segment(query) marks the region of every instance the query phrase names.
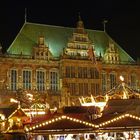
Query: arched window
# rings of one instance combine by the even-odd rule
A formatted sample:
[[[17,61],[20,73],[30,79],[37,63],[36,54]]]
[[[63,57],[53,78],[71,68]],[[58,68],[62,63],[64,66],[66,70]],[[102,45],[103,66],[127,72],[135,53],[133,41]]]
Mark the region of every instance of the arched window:
[[[31,70],[27,68],[28,69],[23,69],[22,73],[23,81],[23,89],[27,90],[31,90],[31,84],[32,74]]]
[[[49,73],[50,79],[49,77],[50,85],[50,90],[53,91],[58,91],[59,89],[59,77],[58,70],[56,69],[51,69]]]
[[[46,78],[46,73],[45,69],[40,69],[36,70],[36,79],[37,87],[36,87],[38,91],[44,91],[46,88],[45,84]]]
[[[18,77],[17,74],[18,74],[17,69],[11,69],[10,72],[10,89],[14,91],[17,90]]]

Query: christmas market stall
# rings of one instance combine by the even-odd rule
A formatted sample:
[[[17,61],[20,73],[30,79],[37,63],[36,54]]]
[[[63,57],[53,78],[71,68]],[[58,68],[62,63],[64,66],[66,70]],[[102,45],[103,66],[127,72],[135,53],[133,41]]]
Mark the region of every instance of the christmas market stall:
[[[24,125],[25,125],[30,122],[30,117],[26,115],[26,113],[22,110],[20,106],[18,106],[18,107],[5,121],[5,130],[2,132],[7,140],[21,140],[19,139],[25,140],[27,139],[26,134],[24,130]]]

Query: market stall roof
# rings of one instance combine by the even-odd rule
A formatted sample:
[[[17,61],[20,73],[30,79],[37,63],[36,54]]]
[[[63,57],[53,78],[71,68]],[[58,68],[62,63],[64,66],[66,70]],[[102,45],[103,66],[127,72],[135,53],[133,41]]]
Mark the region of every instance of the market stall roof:
[[[16,109],[8,118],[8,119],[14,117],[22,118],[23,117],[27,117],[27,114],[22,110],[23,109],[19,107],[19,108]]]
[[[92,120],[92,122],[86,121],[82,120],[82,118],[80,119],[75,118],[77,117],[71,117],[68,115],[62,115],[55,117],[52,118],[45,121],[45,120],[41,122],[36,123],[29,126],[26,126],[25,131],[28,133],[52,133],[50,134],[55,133],[55,134],[62,133],[84,133],[97,132],[102,131],[100,132],[111,131],[127,131],[140,129],[140,116],[132,114],[126,113],[122,114],[112,114],[101,117],[97,119]]]
[[[28,117],[24,111],[23,111],[21,107],[18,107],[7,119],[5,122],[6,124],[5,130],[2,132],[7,133],[24,133],[24,125],[29,123],[30,121],[29,115]]]
[[[101,131],[105,131],[107,130],[111,132],[112,131],[127,131],[131,130],[140,129],[140,116],[139,116],[132,114],[124,113],[126,114],[121,114],[107,115],[97,119],[95,121],[98,125],[99,126],[99,130],[97,131],[103,130]]]
[[[96,130],[96,125],[93,125],[95,124],[89,122],[87,118],[86,120],[88,121],[84,121],[81,115],[81,119],[80,116],[76,115],[68,114],[70,115],[66,114],[68,115],[61,115],[56,117],[52,117],[51,119],[46,120],[36,123],[32,124],[30,127],[26,127],[26,132],[39,133],[68,133],[72,132],[70,133],[82,132],[86,132]],[[72,117],[73,116],[75,117]]]

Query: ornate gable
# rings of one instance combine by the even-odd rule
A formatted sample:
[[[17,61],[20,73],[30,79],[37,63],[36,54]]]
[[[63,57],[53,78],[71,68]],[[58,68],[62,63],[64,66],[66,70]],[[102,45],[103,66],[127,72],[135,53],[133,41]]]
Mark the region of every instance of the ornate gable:
[[[104,60],[106,63],[110,63],[113,64],[111,63],[115,64],[119,64],[120,60],[120,56],[119,55],[118,50],[115,46],[114,43],[109,42],[109,44],[108,48],[107,48],[105,53],[104,56]]]
[[[67,46],[64,51],[64,54],[67,59],[67,57],[70,58],[68,57],[79,59],[91,59],[91,60],[95,59],[94,50],[94,46],[93,42],[89,39],[87,32],[85,31],[83,22],[79,16],[79,21],[77,22],[77,26],[75,30],[72,35],[72,36],[69,40],[67,44]]]
[[[49,47],[46,45],[44,40],[45,40],[44,36],[40,36],[38,40],[38,45],[37,46],[33,48],[33,55],[34,59],[40,59],[49,60],[51,57],[52,56],[49,50]]]

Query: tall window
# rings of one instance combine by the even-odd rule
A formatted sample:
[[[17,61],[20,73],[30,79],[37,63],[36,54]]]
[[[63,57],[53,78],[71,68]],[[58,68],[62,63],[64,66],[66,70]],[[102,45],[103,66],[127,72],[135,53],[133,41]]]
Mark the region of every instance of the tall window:
[[[99,73],[97,69],[95,68],[90,68],[90,77],[93,79],[99,79]]]
[[[88,83],[84,83],[84,95],[88,95]]]
[[[37,83],[36,81],[37,85],[37,90],[42,91],[46,90],[45,89],[45,71],[43,70],[37,70],[36,72],[36,76],[37,80],[36,78]]]
[[[137,81],[136,74],[131,74],[130,77],[130,85],[133,89],[137,89]]]
[[[104,71],[101,75],[102,79],[101,78],[102,82],[102,93],[105,93],[107,89],[107,76],[105,72]]]
[[[83,95],[84,91],[83,83],[79,83],[79,95]]]
[[[79,95],[88,95],[88,83],[79,83]]]
[[[31,90],[31,70],[23,70],[23,89],[30,90]]]
[[[50,74],[50,90],[54,91],[58,91],[59,89],[58,76],[58,72],[56,71],[51,71]]]
[[[71,66],[71,78],[75,78],[75,67],[73,66]]]
[[[70,78],[70,67],[68,66],[66,66],[66,77],[69,78]]]
[[[72,95],[76,95],[76,84],[74,83],[69,83],[70,94]]]
[[[78,67],[78,78],[82,78],[82,67]]]
[[[83,67],[83,78],[87,78],[87,67]]]
[[[10,71],[10,84],[11,82],[10,86],[11,90],[15,91],[16,89],[17,91],[17,70],[13,69]]]
[[[99,84],[97,83],[91,83],[91,94],[94,95],[94,96],[99,95]]]
[[[110,73],[110,89],[114,88],[116,85],[116,73],[112,72],[114,73]]]
[[[69,78],[75,78],[75,67],[73,66],[66,66],[66,77]]]
[[[87,78],[87,74],[88,72],[87,67],[78,67],[78,78]]]

